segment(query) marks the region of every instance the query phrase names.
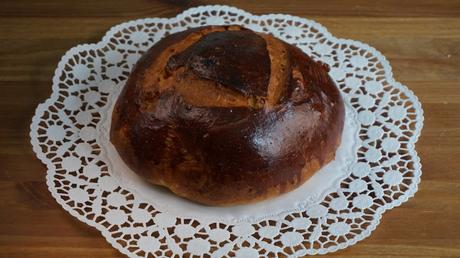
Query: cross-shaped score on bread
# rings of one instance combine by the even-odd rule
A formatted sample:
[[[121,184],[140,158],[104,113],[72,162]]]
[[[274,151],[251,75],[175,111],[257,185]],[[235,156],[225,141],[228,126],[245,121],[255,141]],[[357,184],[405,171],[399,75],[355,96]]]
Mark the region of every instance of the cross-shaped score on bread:
[[[211,205],[229,205],[263,200],[294,189],[304,182],[322,166],[331,160],[340,141],[344,116],[344,108],[338,89],[328,75],[328,66],[311,59],[299,49],[267,34],[254,32],[240,25],[200,27],[169,35],[153,46],[136,65],[118,100],[112,117],[111,140],[126,163],[137,173],[153,183],[166,186],[176,194],[192,200]]]
[[[186,50],[194,45],[200,45],[200,40],[207,41],[207,37],[215,35],[219,36],[221,45],[228,43],[225,41],[235,40],[232,34],[236,31],[247,30],[239,26],[233,26],[219,27],[212,26],[190,34],[180,41],[166,48],[148,69],[144,77],[144,88],[146,93],[150,91],[155,91],[154,95],[162,92],[168,89],[174,88],[184,99],[188,103],[195,106],[234,107],[263,108],[269,108],[277,105],[282,97],[286,94],[291,72],[294,74],[299,74],[298,67],[295,71],[290,68],[287,46],[281,41],[264,33],[257,33],[259,42],[266,45],[260,44],[262,48],[266,49],[270,62],[270,66],[265,68],[270,69],[270,77],[268,78],[266,90],[260,87],[267,92],[257,92],[263,94],[247,94],[251,92],[239,91],[237,86],[233,88],[227,86],[218,81],[203,78],[193,72],[194,68],[201,68],[215,64],[211,58],[199,60],[188,60],[191,64],[184,68],[184,61],[179,65],[176,59],[185,59],[180,55]],[[234,47],[245,48],[245,42],[240,42]],[[301,78],[299,85],[303,88],[305,86]],[[219,48],[224,49],[226,46],[214,46],[214,48]],[[247,32],[251,37],[257,36],[251,32]],[[214,49],[206,48],[200,50],[211,51]],[[248,36],[240,33],[240,37],[246,37]],[[222,33],[215,34],[218,32],[227,32],[226,35]]]

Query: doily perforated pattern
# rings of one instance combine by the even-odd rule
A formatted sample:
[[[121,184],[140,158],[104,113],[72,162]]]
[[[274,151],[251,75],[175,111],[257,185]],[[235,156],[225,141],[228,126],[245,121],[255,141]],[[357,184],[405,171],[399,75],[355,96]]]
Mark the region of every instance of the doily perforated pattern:
[[[46,102],[38,106],[31,125],[31,142],[37,155],[48,167],[47,182],[50,191],[63,208],[82,221],[97,228],[116,249],[131,257],[183,257],[219,257],[300,256],[334,251],[351,245],[369,235],[378,223],[383,212],[404,202],[416,192],[421,173],[420,162],[414,147],[423,125],[423,115],[420,103],[412,92],[393,79],[390,66],[383,56],[373,48],[359,42],[335,38],[320,25],[312,21],[292,16],[275,14],[256,16],[235,8],[223,6],[205,6],[191,9],[171,19],[153,18],[133,21],[113,27],[99,43],[78,46],[68,51],[60,62],[53,78],[53,93]],[[211,24],[241,24],[254,30],[269,33],[297,46],[313,57],[330,65],[330,74],[339,86],[345,100],[354,110],[359,127],[359,147],[353,157],[354,163],[347,167],[350,173],[335,189],[321,200],[300,211],[287,214],[280,218],[265,218],[253,223],[241,222],[235,224],[218,222],[204,222],[197,218],[171,217],[153,205],[138,198],[112,177],[103,146],[98,138],[104,120],[108,117],[110,97],[122,87],[136,61],[152,45],[166,35],[189,28]]]

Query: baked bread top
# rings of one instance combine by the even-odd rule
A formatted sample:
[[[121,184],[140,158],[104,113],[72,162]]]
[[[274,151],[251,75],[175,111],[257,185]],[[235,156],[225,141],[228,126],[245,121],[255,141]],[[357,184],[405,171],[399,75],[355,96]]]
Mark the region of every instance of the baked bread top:
[[[136,64],[115,106],[112,117],[111,140],[122,158],[132,170],[152,183],[165,186],[178,195],[207,205],[233,205],[263,200],[294,189],[307,180],[310,176],[333,158],[341,137],[344,119],[344,107],[339,91],[328,74],[328,66],[313,60],[299,49],[267,34],[257,33],[245,28],[233,26],[210,26],[195,28],[167,36],[150,48]]]

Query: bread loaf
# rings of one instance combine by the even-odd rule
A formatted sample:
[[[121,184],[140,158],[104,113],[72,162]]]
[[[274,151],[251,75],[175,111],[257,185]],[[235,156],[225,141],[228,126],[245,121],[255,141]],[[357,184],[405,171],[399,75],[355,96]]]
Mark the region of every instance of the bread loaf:
[[[299,49],[269,35],[255,32],[239,26],[208,26],[191,29],[166,36],[147,51],[137,63],[118,99],[112,115],[111,140],[121,157],[132,170],[153,184],[165,186],[179,196],[208,205],[234,205],[264,200],[292,190],[302,184],[324,165],[333,159],[341,138],[344,120],[344,106],[338,89],[328,74],[328,66],[313,60]]]

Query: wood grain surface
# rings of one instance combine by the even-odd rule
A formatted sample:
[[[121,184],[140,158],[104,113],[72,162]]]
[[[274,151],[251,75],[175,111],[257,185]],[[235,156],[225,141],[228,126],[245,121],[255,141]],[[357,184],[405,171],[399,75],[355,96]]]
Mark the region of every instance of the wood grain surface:
[[[286,13],[316,20],[338,37],[355,39],[368,43],[383,53],[391,63],[396,79],[411,88],[421,100],[425,113],[425,126],[417,146],[423,167],[422,181],[415,197],[399,207],[385,213],[382,222],[372,235],[354,246],[329,255],[339,257],[460,257],[460,38],[460,1],[446,0],[339,1],[249,0],[227,1],[82,0],[78,1],[64,0],[0,0],[0,257],[124,257],[105,241],[98,231],[78,221],[63,210],[50,195],[45,184],[45,167],[33,154],[28,135],[30,122],[36,106],[47,98],[51,91],[51,78],[61,56],[74,45],[98,41],[111,26],[133,19],[148,17],[171,17],[192,6],[217,3],[232,5],[256,14],[271,13]]]

